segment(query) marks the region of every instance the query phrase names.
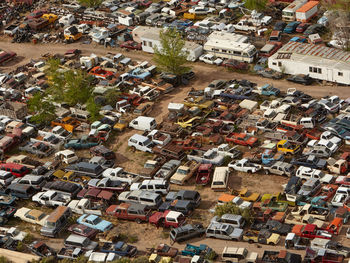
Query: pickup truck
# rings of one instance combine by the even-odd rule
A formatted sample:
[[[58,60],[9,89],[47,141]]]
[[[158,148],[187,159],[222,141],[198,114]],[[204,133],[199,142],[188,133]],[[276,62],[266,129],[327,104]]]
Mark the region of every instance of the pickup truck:
[[[245,146],[248,146],[248,148],[251,148],[257,145],[258,143],[258,139],[257,137],[249,136],[248,134],[244,133],[231,133],[227,135],[225,139],[227,142]]]
[[[239,21],[237,24],[233,24],[234,29],[238,31],[256,32],[257,32],[258,28],[257,26],[249,25],[251,24],[247,22],[249,21],[247,21],[241,20],[243,21]]]
[[[249,230],[246,232],[245,233],[242,238],[243,240],[249,243],[257,243],[269,245],[278,245],[278,244],[280,240],[280,235],[278,234],[272,233],[269,231],[265,229],[264,229],[260,231]]]
[[[315,218],[326,221],[329,217],[329,211],[324,209],[319,209],[310,204],[306,204],[304,205],[295,207],[291,212],[292,215],[296,217],[302,217],[306,215],[311,215]]]
[[[321,228],[325,225],[325,221],[324,221],[317,219],[316,219],[310,215],[300,216],[290,214],[285,218],[284,222],[287,224],[296,225],[302,225],[313,224],[320,228]]]
[[[331,235],[328,231],[319,229],[318,228],[316,225],[312,224],[309,224],[305,225],[295,225],[292,230],[292,233],[294,233],[299,236],[304,237],[311,239],[317,238],[330,239],[332,238],[332,233]]]
[[[153,224],[157,226],[157,227],[161,226],[166,228],[171,227],[172,227],[176,228],[182,226],[186,222],[186,218],[185,217],[182,213],[174,211],[168,210],[167,210],[163,212],[156,212],[152,214],[149,218],[150,225],[151,224]]]
[[[85,135],[78,139],[72,139],[67,142],[64,146],[65,148],[78,150],[79,149],[88,149],[95,146],[99,145],[99,141],[97,138],[91,137]]]
[[[217,148],[213,148],[213,150],[217,152],[219,154],[224,156],[225,157],[227,156],[231,158],[231,159],[235,159],[239,158],[242,154],[243,153],[239,150],[238,150],[236,146],[234,147],[230,147],[229,144],[223,143],[225,144],[220,144]]]
[[[11,25],[10,25],[5,28],[4,29],[4,34],[12,36],[15,35],[19,28],[19,25],[13,24]]]
[[[188,161],[183,165],[179,166],[174,175],[170,178],[170,182],[176,184],[182,185],[183,184],[190,179],[195,172],[196,172],[200,165],[201,164],[194,161]]]
[[[51,126],[60,126],[62,127],[69,132],[71,132],[71,133],[81,124],[80,121],[77,120],[71,117],[66,117],[64,118],[55,120],[51,122]]]
[[[19,241],[23,241],[23,240],[27,235],[27,233],[22,231],[20,231],[15,227],[9,227],[11,228],[4,227],[0,227],[0,238],[4,237],[4,236],[12,238],[14,240]]]
[[[79,200],[74,200],[70,201],[68,205],[67,205],[72,211],[73,212],[77,214],[92,214],[100,216],[102,215],[101,208],[99,205],[95,206],[93,204],[90,200],[86,198],[83,198]]]
[[[107,190],[111,191],[122,192],[127,188],[128,184],[129,183],[118,181],[120,180],[113,180],[109,178],[104,178],[102,179],[91,179],[88,183],[88,187],[91,188],[95,188],[103,190]]]
[[[119,219],[129,220],[134,221],[137,223],[148,222],[151,215],[151,210],[147,209],[147,206],[141,204],[137,204],[123,203],[119,205],[112,205],[106,209],[106,214],[109,215],[113,216]]]
[[[310,246],[310,239],[302,237],[299,236],[294,233],[288,233],[285,239],[285,248],[288,249],[304,250],[308,247]]]
[[[279,251],[271,251],[265,250],[261,259],[261,262],[268,263],[275,263],[279,262],[288,263],[302,262],[302,256],[298,254],[296,254],[286,251],[283,253],[282,253]]]
[[[43,142],[34,142],[36,143],[30,142],[28,142],[22,146],[19,147],[19,150],[33,154],[39,157],[40,158],[47,157],[54,153],[54,148]]]
[[[196,255],[200,255],[204,256],[208,255],[213,251],[211,248],[204,244],[199,244],[201,245],[197,246],[190,244],[186,244],[186,245],[185,249],[181,251],[181,254],[185,256],[190,256],[192,257]]]
[[[31,158],[25,155],[19,155],[17,156],[13,156],[7,159],[6,162],[7,163],[14,163],[19,164],[25,166],[30,169],[34,169],[39,166],[43,165],[44,164]]]
[[[123,168],[119,167],[116,168],[107,168],[107,169],[103,171],[102,176],[106,178],[108,178],[112,180],[115,180],[128,183],[130,185],[135,182],[139,181],[141,175],[125,171]]]
[[[30,138],[30,142],[35,143],[43,143],[48,144],[48,145],[56,150],[58,150],[63,147],[64,141],[65,140],[62,140],[58,137],[56,135],[50,134],[52,135],[48,134],[46,136],[42,136],[40,135],[35,138]]]
[[[32,201],[36,202],[42,205],[49,206],[57,207],[58,206],[64,206],[68,204],[71,200],[71,198],[70,196],[56,191],[51,190],[44,192],[40,192],[36,194],[32,197]]]
[[[158,130],[153,130],[149,132],[147,131],[142,135],[145,136],[152,140],[155,144],[163,146],[167,144],[171,141],[171,137],[169,134],[162,132]]]
[[[221,165],[224,161],[224,157],[225,156],[221,155],[214,150],[213,149],[209,149],[209,150],[205,152],[200,150],[193,150],[187,155],[187,159],[190,161],[194,161],[199,163],[206,164]]]

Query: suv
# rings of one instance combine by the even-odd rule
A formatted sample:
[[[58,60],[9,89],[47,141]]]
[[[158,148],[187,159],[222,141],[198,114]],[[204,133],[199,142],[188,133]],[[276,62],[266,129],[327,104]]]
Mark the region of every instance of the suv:
[[[294,166],[288,163],[280,161],[278,161],[276,162],[270,166],[265,166],[264,169],[266,174],[273,173],[271,174],[284,175],[289,177],[295,174],[295,170]]]
[[[186,200],[191,202],[191,203],[194,207],[198,207],[200,205],[201,199],[199,192],[195,191],[187,190],[180,190],[177,192],[170,192],[166,195],[165,200],[165,201],[182,200]]]
[[[234,227],[243,228],[245,224],[245,222],[242,216],[241,215],[229,214],[225,214],[220,217],[218,216],[214,216],[211,220],[211,222],[218,223],[223,223],[228,224]]]
[[[128,146],[136,150],[145,151],[143,152],[148,152],[152,153],[153,152],[153,148],[155,145],[155,143],[151,141],[148,137],[137,134],[135,134],[129,138],[128,142]]]
[[[175,228],[170,231],[170,239],[174,242],[180,242],[188,240],[192,238],[193,238],[199,237],[205,234],[205,228],[200,224],[190,225],[192,224],[188,224],[183,226]]]
[[[14,179],[15,178],[12,174],[11,172],[4,171],[0,170],[0,185],[2,186],[6,186],[10,184]]]
[[[212,237],[222,239],[226,239],[230,240],[237,241],[241,240],[243,233],[243,229],[239,228],[235,228],[231,225],[226,223],[223,223],[211,222],[206,231],[206,237]]]

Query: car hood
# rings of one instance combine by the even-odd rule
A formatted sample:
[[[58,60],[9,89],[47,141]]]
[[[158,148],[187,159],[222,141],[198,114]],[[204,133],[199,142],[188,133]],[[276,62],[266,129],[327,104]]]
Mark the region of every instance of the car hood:
[[[326,174],[319,180],[322,182],[326,183],[330,183],[332,182],[334,177],[330,174]]]
[[[230,237],[235,238],[240,238],[243,234],[243,229],[238,228],[234,228],[233,232],[230,234]]]

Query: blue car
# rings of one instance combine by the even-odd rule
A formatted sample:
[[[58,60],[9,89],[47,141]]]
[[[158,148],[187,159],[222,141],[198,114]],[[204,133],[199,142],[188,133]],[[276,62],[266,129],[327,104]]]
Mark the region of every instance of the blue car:
[[[101,252],[108,253],[114,253],[120,256],[127,257],[132,257],[136,255],[137,253],[137,249],[135,246],[129,245],[127,243],[120,241],[116,242],[118,243],[114,243],[108,242],[104,243],[101,249]]]
[[[260,58],[256,64],[253,69],[256,72],[258,72],[266,68],[267,66],[268,59],[267,57],[264,57]]]
[[[307,41],[308,40],[304,37],[294,37],[292,38],[288,41],[293,42],[306,43]]]
[[[137,69],[132,70],[130,74],[129,72],[129,76],[132,78],[141,79],[143,80],[146,79],[151,76],[151,73],[148,71],[144,70],[140,68],[135,68]]]
[[[283,32],[289,34],[294,33],[296,29],[301,22],[297,21],[293,21],[293,22],[288,23],[286,27],[284,28]]]
[[[113,224],[112,223],[105,220],[103,220],[99,217],[95,215],[85,214],[83,215],[77,219],[77,223],[82,224],[84,225],[100,231],[104,232],[113,228]]]
[[[269,149],[265,149],[263,153],[261,158],[262,162],[262,164],[266,165],[270,165],[276,162],[277,161],[283,161],[284,159],[284,155],[279,153],[275,153],[274,151]]]
[[[265,85],[261,87],[261,95],[270,96],[278,96],[280,94],[280,90],[278,88],[274,88],[271,84],[265,84]]]

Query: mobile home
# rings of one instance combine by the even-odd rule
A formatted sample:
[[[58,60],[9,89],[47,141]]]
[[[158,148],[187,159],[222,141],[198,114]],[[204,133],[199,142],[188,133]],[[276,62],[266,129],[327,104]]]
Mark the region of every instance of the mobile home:
[[[296,11],[308,2],[307,0],[295,0],[294,2],[290,4],[285,8],[282,11],[282,20],[287,21],[295,21],[296,19]]]
[[[311,1],[300,7],[296,12],[296,20],[302,22],[306,22],[310,21],[313,17],[317,15],[318,11],[318,9],[319,1]]]
[[[258,52],[254,45],[248,43],[248,38],[244,36],[237,34],[219,32],[221,33],[213,32],[208,38],[206,43],[204,45],[204,50],[206,53],[211,54],[217,57],[237,60],[250,63],[254,61],[257,56]]]

